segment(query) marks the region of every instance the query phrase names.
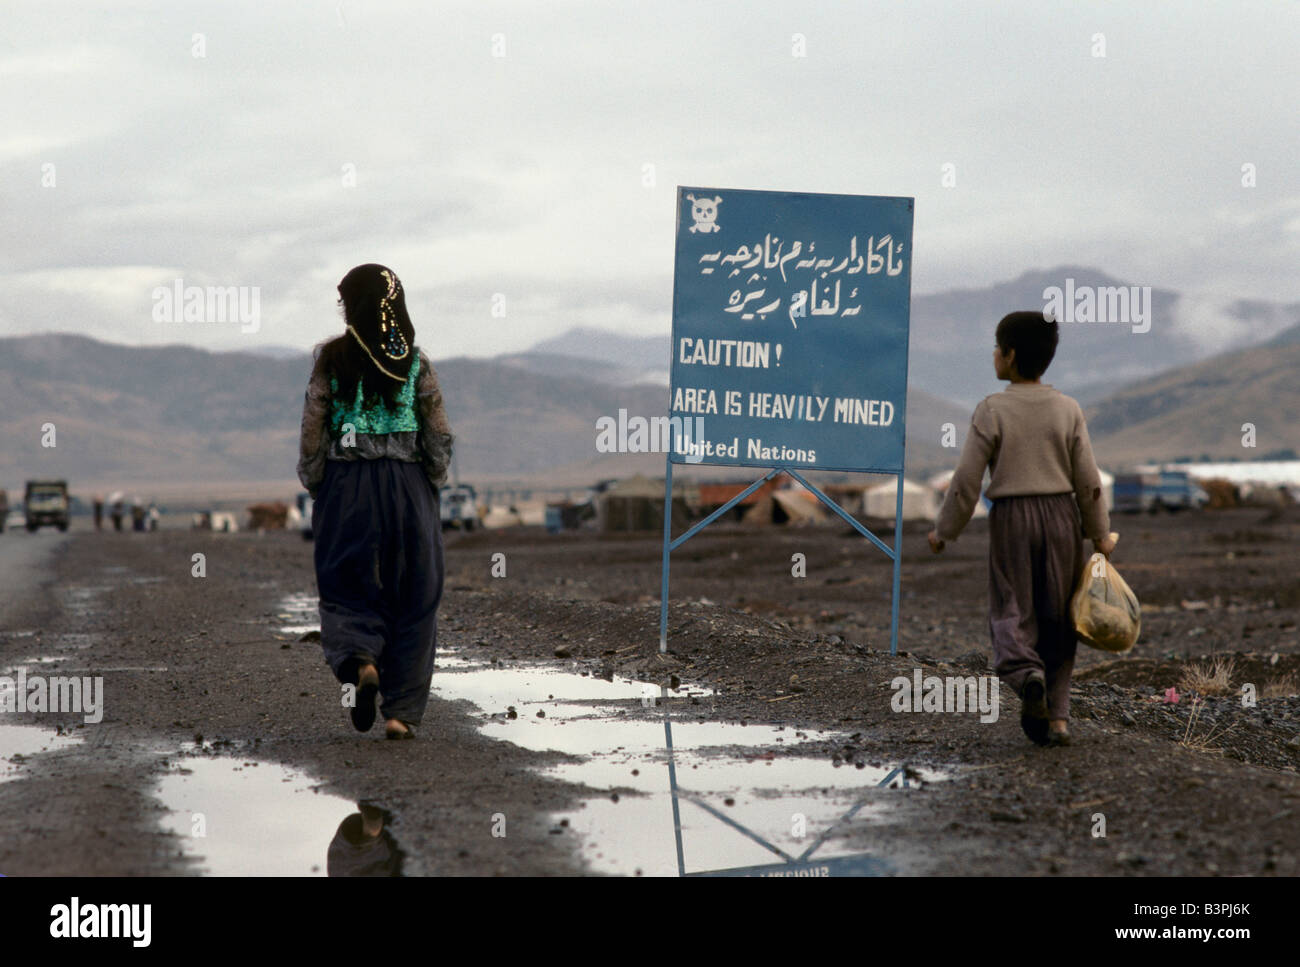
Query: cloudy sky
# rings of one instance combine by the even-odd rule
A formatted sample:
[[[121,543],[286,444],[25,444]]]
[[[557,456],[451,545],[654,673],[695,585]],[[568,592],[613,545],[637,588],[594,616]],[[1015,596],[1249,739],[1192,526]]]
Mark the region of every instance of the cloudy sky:
[[[1094,266],[1121,280],[1210,296],[1300,302],[1300,2],[1177,3],[654,2],[128,2],[105,4],[5,0],[0,62],[0,335],[69,330],[125,344],[183,342],[214,349],[310,345],[340,329],[334,285],[353,264],[382,261],[402,277],[421,344],[435,357],[517,351],[578,324],[649,335],[670,329],[675,185],[915,196],[914,293],[980,286],[1064,263]],[[157,322],[156,286],[257,286],[260,314],[255,333],[236,322]]]

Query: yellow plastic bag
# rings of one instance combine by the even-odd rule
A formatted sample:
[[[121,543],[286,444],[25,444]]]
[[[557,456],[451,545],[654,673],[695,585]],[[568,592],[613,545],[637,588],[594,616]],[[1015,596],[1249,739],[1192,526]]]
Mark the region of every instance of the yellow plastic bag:
[[[1080,640],[1091,647],[1111,653],[1123,653],[1129,651],[1137,641],[1141,626],[1141,609],[1137,597],[1104,555],[1095,552],[1090,559],[1071,601],[1071,615]],[[1117,535],[1111,534],[1112,539],[1117,539]]]

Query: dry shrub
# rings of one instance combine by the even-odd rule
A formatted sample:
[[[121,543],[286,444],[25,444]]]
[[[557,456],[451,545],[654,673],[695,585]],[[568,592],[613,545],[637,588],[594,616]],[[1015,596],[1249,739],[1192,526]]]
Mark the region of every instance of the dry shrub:
[[[1200,715],[1204,700],[1197,698],[1190,703],[1189,717],[1183,737],[1178,744],[1188,750],[1206,753],[1222,753],[1222,746],[1214,744],[1216,739],[1221,741],[1231,733],[1236,723],[1226,728],[1219,726],[1211,726],[1199,735]]]
[[[1228,656],[1214,655],[1208,663],[1192,662],[1186,666],[1179,684],[1180,689],[1185,692],[1194,692],[1203,696],[1213,696],[1226,695],[1232,693],[1231,678],[1235,670],[1236,658]]]
[[[1294,672],[1289,672],[1265,683],[1260,690],[1259,698],[1276,698],[1293,696],[1300,693],[1300,686]]]

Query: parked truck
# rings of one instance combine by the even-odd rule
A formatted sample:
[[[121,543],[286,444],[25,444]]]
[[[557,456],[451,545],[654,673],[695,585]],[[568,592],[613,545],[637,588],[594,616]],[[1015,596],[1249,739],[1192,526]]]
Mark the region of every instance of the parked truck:
[[[1209,496],[1190,476],[1186,471],[1167,471],[1136,472],[1116,475],[1113,487],[1113,511],[1118,512],[1136,513],[1143,512],[1154,514],[1164,510],[1172,512],[1203,507],[1209,502]]]
[[[26,528],[30,532],[36,531],[40,526],[48,524],[56,526],[61,531],[67,531],[69,523],[69,500],[66,480],[33,480],[26,483],[24,502]]]
[[[443,488],[440,492],[440,514],[442,529],[457,527],[468,532],[474,530],[480,523],[476,492],[471,485],[454,485]]]

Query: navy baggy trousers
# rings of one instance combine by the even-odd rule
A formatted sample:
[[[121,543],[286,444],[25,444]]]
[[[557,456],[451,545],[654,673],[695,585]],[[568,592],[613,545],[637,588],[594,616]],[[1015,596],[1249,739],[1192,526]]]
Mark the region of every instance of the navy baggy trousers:
[[[428,700],[436,647],[436,613],[444,585],[444,556],[437,491],[419,464],[386,459],[328,462],[311,514],[321,622],[321,642],[327,662],[340,682],[356,683],[358,664],[373,662],[379,670],[382,717],[419,725]]]

